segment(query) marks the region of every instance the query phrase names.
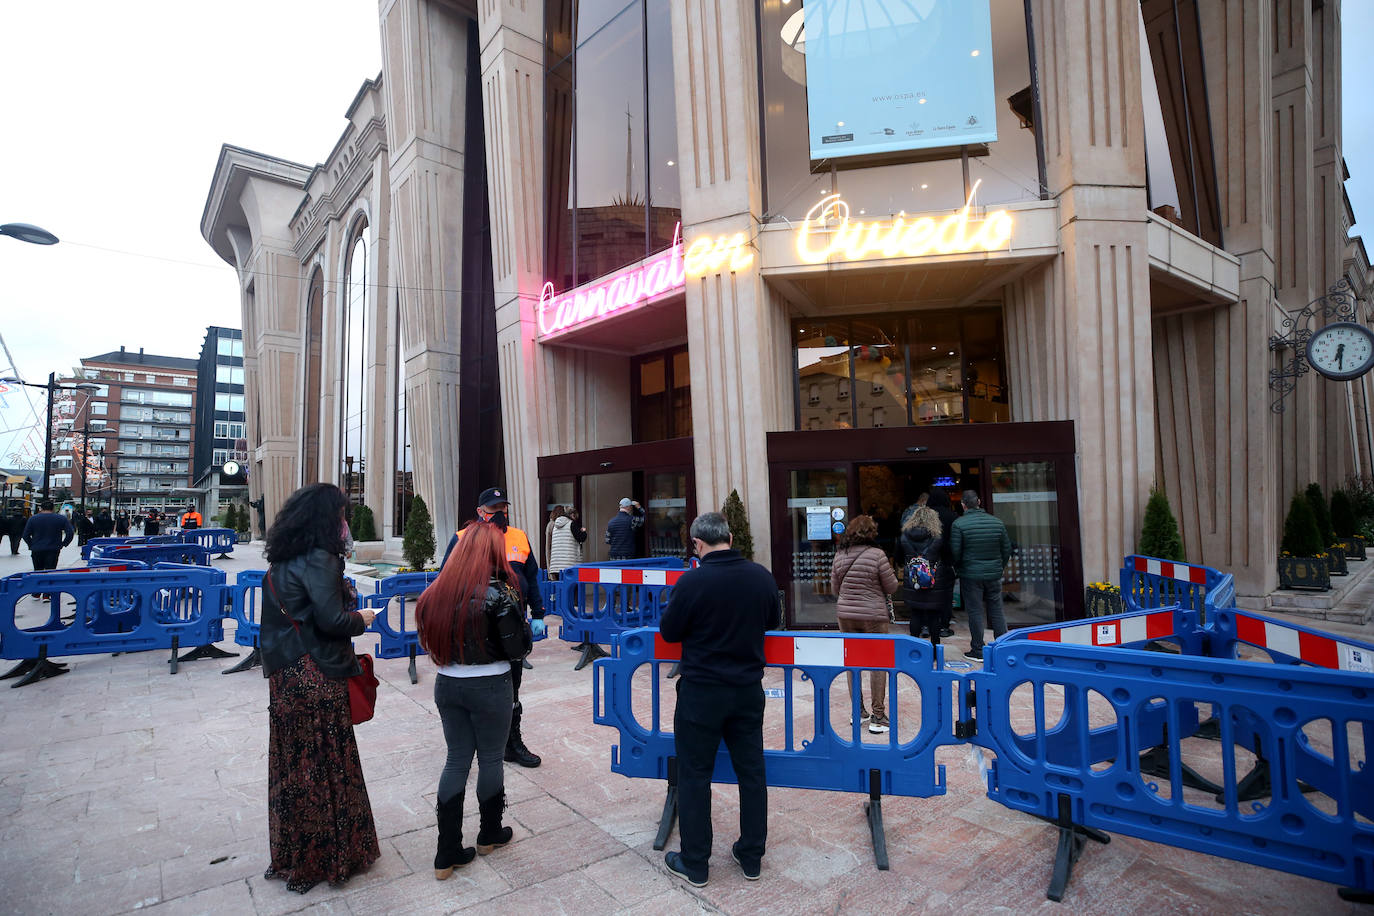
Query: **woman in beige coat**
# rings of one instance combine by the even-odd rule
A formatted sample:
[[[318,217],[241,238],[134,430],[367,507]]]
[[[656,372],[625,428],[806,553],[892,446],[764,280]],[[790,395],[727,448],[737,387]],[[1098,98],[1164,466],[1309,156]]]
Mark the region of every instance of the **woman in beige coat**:
[[[854,518],[846,532],[840,536],[831,571],[832,592],[837,595],[837,613],[839,628],[842,632],[887,634],[889,621],[887,598],[898,589],[898,580],[885,552],[876,545],[878,527],[870,516],[861,515]],[[888,673],[873,669],[870,673],[871,717],[863,701],[861,682],[858,687],[861,718],[868,720],[869,733],[882,734],[890,730],[886,706]],[[850,691],[855,690],[854,681],[849,680]]]

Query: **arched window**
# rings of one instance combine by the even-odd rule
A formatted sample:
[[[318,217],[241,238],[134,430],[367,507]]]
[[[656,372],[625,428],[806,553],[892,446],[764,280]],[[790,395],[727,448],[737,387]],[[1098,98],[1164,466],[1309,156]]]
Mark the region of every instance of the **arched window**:
[[[367,270],[366,222],[360,220],[354,228],[354,240],[350,246],[344,284],[343,408],[341,466],[342,487],[352,503],[360,504],[364,501],[366,462],[367,407],[365,394],[367,317],[371,298]]]
[[[302,485],[319,481],[319,428],[320,418],[319,407],[321,391],[321,344],[323,297],[323,278],[318,266],[312,274],[307,301],[306,334],[304,361],[303,400]]]
[[[396,329],[395,350],[393,355],[395,388],[394,443],[395,475],[393,509],[393,536],[403,536],[405,524],[414,494],[410,425],[408,421],[406,381],[404,367],[404,325],[398,295],[394,312]]]

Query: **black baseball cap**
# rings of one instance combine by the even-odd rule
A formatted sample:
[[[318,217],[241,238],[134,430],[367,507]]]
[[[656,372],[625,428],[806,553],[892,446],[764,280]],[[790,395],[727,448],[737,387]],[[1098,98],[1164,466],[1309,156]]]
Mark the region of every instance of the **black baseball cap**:
[[[498,505],[505,504],[509,504],[510,501],[504,489],[500,488],[488,488],[481,493],[477,505],[481,508],[489,508]]]

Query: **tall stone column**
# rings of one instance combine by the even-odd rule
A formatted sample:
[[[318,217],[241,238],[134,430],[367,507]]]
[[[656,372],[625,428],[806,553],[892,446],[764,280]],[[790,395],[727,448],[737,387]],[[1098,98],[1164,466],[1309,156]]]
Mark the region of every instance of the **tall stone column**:
[[[1036,0],[1033,9],[1040,72],[1048,182],[1060,205],[1061,258],[1053,270],[1062,279],[1047,305],[1052,323],[1067,337],[1070,360],[1051,382],[1066,389],[1069,417],[1075,421],[1079,467],[1081,538],[1086,579],[1112,579],[1124,555],[1134,550],[1143,506],[1155,474],[1156,455],[1145,183],[1144,136],[1140,83],[1141,57],[1136,0]]]
[[[544,4],[521,0],[479,0],[483,116],[485,124],[492,255],[506,475],[512,501],[512,521],[532,534],[543,531],[536,460],[542,449],[548,399],[541,396],[541,360],[555,362],[559,357],[538,352],[535,309],[543,283],[544,153],[543,149],[544,89]]]
[[[735,272],[729,263],[687,281],[686,304],[691,371],[697,511],[719,510],[731,490],[737,488],[749,515],[756,560],[771,566],[770,503],[766,433],[789,428],[791,388],[785,340],[787,332],[787,310],[768,293],[755,262]],[[757,29],[755,4],[744,0],[723,3],[689,0],[671,5],[683,228],[686,243],[701,235],[722,236],[742,232],[748,240],[756,237],[760,225],[762,187],[757,86]]]
[[[400,328],[416,490],[430,505],[439,544],[472,509],[458,505],[458,442],[463,433],[459,426],[460,300],[462,263],[465,76],[468,65],[468,18],[441,0],[383,0],[380,7],[384,77],[383,81],[390,162],[390,271],[399,301]],[[386,313],[385,303],[378,302],[378,314]]]

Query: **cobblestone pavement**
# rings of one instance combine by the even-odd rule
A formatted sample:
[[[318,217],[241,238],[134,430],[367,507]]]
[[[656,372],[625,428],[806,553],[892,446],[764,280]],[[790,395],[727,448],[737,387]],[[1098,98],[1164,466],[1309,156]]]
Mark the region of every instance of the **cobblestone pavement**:
[[[74,657],[67,675],[18,690],[0,688],[0,912],[29,914],[204,913],[640,913],[1232,913],[1357,912],[1325,884],[1117,835],[1108,846],[1090,845],[1077,865],[1064,905],[1044,899],[1056,840],[1052,827],[988,801],[968,750],[944,751],[949,793],[932,799],[889,798],[884,803],[891,871],[876,871],[860,795],[770,789],[770,836],[761,882],[746,882],[728,856],[737,813],[734,786],[715,788],[716,847],[710,884],[697,890],[668,875],[652,843],[665,785],[620,777],[609,770],[614,731],[591,724],[591,669],[573,672],[574,655],[556,638],[538,644],[522,690],[527,744],[545,760],[539,769],[505,768],[514,843],[436,883],[432,875],[435,789],[445,749],[432,698],[433,668],[421,659],[419,684],[410,685],[405,661],[379,661],[378,716],[356,730],[383,853],[379,862],[340,889],[318,886],[303,897],[261,877],[267,863],[266,684],[259,671],[222,676],[232,661],[195,661],[169,676],[165,652]],[[263,566],[257,545],[244,545],[222,567],[230,572]],[[29,569],[29,557],[2,552],[0,575]],[[962,650],[968,638],[962,626],[951,645]],[[63,566],[80,560],[74,545],[63,556]],[[464,835],[477,833],[472,810]]]

